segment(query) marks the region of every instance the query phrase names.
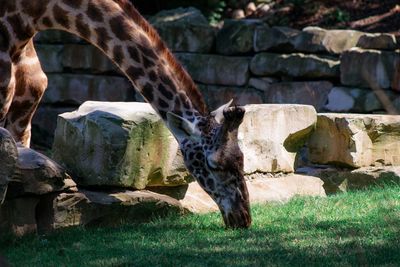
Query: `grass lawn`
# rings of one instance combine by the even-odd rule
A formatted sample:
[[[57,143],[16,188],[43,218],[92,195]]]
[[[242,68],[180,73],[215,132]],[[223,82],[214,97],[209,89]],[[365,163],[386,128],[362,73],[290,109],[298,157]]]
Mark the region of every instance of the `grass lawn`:
[[[253,206],[253,226],[248,230],[223,230],[220,214],[190,215],[183,217],[172,216],[145,224],[124,226],[117,228],[73,228],[64,230],[45,236],[29,236],[21,239],[3,238],[0,242],[0,254],[6,257],[13,266],[179,266],[317,266],[375,265],[400,266],[400,185],[342,194],[325,198],[297,198],[284,205],[273,204]]]

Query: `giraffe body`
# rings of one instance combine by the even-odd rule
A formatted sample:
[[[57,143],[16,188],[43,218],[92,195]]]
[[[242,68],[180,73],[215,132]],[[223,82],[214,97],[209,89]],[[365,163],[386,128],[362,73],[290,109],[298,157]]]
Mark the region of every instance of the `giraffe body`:
[[[208,112],[201,95],[193,81],[167,48],[155,31],[127,0],[0,0],[0,126],[7,128],[21,145],[30,146],[30,136],[31,120],[47,86],[47,79],[42,69],[34,48],[32,39],[37,32],[49,29],[56,29],[70,32],[84,39],[101,49],[126,75],[141,94],[153,107],[165,122],[176,138],[183,153],[186,166],[203,188],[217,203],[222,213],[225,223],[229,227],[248,227],[251,223],[248,194],[243,175],[243,156],[237,143],[237,130],[244,116],[244,108],[227,105],[212,113]]]

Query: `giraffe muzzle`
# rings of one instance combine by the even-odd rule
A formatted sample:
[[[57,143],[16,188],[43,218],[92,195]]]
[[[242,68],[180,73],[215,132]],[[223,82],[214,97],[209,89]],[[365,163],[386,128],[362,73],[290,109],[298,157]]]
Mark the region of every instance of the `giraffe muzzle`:
[[[223,215],[224,221],[225,224],[227,228],[237,229],[242,228],[248,228],[251,226],[252,218],[251,220],[250,210],[244,209],[240,210],[231,212],[226,215]]]

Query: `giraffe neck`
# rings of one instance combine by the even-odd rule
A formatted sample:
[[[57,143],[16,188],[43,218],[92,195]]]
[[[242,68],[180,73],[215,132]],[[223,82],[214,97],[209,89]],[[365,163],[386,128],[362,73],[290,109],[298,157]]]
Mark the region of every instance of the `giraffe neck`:
[[[29,38],[38,31],[53,29],[63,30],[75,34],[101,49],[127,76],[136,88],[165,121],[167,112],[171,112],[193,121],[198,116],[205,115],[207,111],[202,96],[191,78],[176,60],[155,31],[127,0],[43,0],[39,1],[25,0],[19,0],[16,7],[17,12],[9,14],[11,19],[7,20],[11,27],[17,27],[20,37],[15,37],[21,39],[25,36]]]

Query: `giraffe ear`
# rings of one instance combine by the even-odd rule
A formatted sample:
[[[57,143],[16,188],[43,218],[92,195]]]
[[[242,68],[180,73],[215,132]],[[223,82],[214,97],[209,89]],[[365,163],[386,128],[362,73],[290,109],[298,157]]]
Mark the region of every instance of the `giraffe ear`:
[[[222,123],[224,120],[224,110],[225,110],[230,107],[233,101],[233,99],[232,98],[229,102],[221,106],[217,109],[211,112],[212,117],[213,116],[217,123],[222,124]]]
[[[191,122],[186,119],[171,112],[167,112],[167,123],[169,128],[173,133],[177,139],[184,139],[184,138],[188,139],[195,140],[199,139],[201,135],[200,132],[194,123]]]

